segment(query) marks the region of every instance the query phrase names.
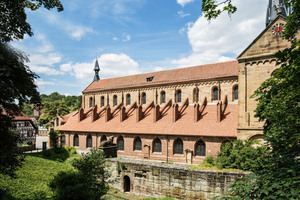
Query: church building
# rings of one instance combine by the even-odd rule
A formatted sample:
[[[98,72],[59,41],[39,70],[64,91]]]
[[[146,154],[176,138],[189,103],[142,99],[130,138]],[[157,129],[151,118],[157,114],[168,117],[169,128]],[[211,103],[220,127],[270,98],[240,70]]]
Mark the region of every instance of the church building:
[[[100,68],[97,59],[95,65],[95,76],[93,82],[84,89],[82,96],[82,106],[79,110],[64,117],[58,117],[56,122],[59,129],[65,136],[64,141],[67,146],[73,146],[81,149],[98,148],[100,143],[113,136],[113,143],[117,144],[117,157],[125,157],[172,162],[200,164],[207,155],[216,156],[220,150],[223,143],[238,139],[261,139],[264,122],[260,122],[253,116],[257,103],[251,96],[261,83],[270,77],[276,68],[276,60],[275,53],[290,46],[289,42],[282,39],[282,33],[289,10],[280,4],[280,0],[270,1],[267,13],[266,27],[240,55],[233,61],[182,68],[106,79],[99,79]]]

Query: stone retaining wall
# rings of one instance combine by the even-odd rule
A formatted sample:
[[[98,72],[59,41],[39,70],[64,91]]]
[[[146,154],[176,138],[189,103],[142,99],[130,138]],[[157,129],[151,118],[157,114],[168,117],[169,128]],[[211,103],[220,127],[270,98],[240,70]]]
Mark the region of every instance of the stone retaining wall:
[[[194,169],[182,164],[170,164],[137,160],[117,158],[113,158],[109,160],[109,166],[112,176],[108,183],[122,191],[126,190],[134,194],[139,195],[157,197],[167,197],[165,196],[181,199],[211,199],[216,196],[225,194],[231,184],[238,178],[242,177],[247,173],[237,172],[218,172],[214,170],[202,170]]]

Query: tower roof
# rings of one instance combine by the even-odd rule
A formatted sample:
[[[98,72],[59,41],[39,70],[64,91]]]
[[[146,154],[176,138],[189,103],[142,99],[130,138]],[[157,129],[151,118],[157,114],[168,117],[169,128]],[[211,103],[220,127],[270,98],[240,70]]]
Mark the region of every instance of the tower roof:
[[[98,61],[98,60],[96,57],[95,65],[94,69],[95,73],[93,82],[98,82],[100,80],[99,73],[100,69]]]
[[[269,0],[268,9],[267,7],[266,22],[266,26],[267,26],[276,18],[278,14],[280,14],[286,18],[287,17],[288,17],[291,11],[290,8],[285,5],[286,0]]]

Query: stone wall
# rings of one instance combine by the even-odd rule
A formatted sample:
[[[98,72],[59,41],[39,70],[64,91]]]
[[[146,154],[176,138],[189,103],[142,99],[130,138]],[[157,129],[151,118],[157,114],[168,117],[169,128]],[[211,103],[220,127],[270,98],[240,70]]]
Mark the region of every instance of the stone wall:
[[[181,199],[211,199],[216,196],[225,194],[231,184],[238,178],[244,177],[246,173],[238,172],[218,172],[214,170],[204,170],[192,169],[186,165],[178,164],[169,164],[161,162],[154,162],[116,158],[109,159],[109,166],[112,176],[108,183],[122,191],[126,191],[138,195],[157,197],[167,197],[165,196]]]

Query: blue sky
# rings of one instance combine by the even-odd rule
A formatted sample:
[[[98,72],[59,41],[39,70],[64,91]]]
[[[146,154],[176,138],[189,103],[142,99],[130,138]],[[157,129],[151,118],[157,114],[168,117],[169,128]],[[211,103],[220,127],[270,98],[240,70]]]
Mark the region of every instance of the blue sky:
[[[216,20],[209,22],[201,15],[201,0],[87,0],[74,0],[70,1],[62,0],[64,11],[59,13],[54,10],[50,11],[43,9],[34,12],[27,11],[28,21],[31,25],[34,33],[33,37],[26,36],[23,41],[14,41],[13,45],[26,53],[30,60],[28,66],[41,77],[35,81],[41,93],[49,94],[55,91],[67,95],[79,95],[82,91],[93,79],[93,69],[95,60],[97,55],[101,70],[99,78],[107,78],[154,71],[226,61],[235,59],[255,38],[264,28],[265,13],[267,5],[267,0],[232,0],[238,7],[238,12],[230,18],[225,13]]]

